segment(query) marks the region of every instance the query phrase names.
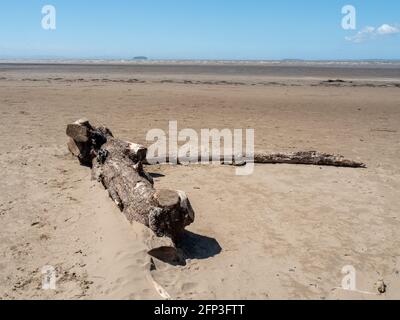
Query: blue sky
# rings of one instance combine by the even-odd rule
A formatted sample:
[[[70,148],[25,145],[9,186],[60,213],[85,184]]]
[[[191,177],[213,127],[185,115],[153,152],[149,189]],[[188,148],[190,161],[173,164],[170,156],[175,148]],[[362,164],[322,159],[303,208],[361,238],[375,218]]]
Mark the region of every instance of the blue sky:
[[[95,0],[0,0],[0,58],[110,58],[123,59],[141,55],[156,59],[320,59],[400,59],[400,0],[342,0],[281,0],[277,1],[261,0],[118,0],[111,1]],[[343,30],[341,26],[342,15],[341,8],[349,3],[357,9],[357,30]],[[44,30],[41,25],[43,5],[52,4],[57,10],[56,30]],[[394,31],[384,33],[377,30]]]

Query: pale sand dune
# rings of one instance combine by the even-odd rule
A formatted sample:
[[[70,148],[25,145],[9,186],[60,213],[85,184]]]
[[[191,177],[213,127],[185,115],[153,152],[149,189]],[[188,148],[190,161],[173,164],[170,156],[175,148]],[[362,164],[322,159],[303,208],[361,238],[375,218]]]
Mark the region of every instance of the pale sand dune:
[[[90,170],[79,165],[66,149],[65,125],[81,117],[110,126],[116,136],[144,144],[146,131],[153,128],[168,128],[168,120],[177,120],[179,128],[256,128],[256,149],[280,151],[317,149],[321,151],[338,153],[369,164],[365,170],[281,165],[256,166],[255,174],[248,177],[235,176],[234,168],[219,166],[195,166],[185,167],[159,166],[149,167],[148,171],[161,174],[156,180],[156,186],[187,191],[196,212],[196,221],[189,229],[186,249],[191,258],[185,266],[172,267],[157,261],[152,276],[174,299],[290,299],[294,298],[333,299],[365,299],[400,298],[400,234],[399,196],[400,182],[399,156],[400,88],[388,88],[304,86],[296,87],[127,83],[81,83],[77,82],[0,80],[0,128],[2,180],[0,191],[0,297],[4,299],[83,298],[161,299],[148,277],[149,259],[145,243],[149,233],[140,225],[130,226],[100,185],[90,180]],[[377,294],[375,283],[382,278],[388,286],[386,294],[381,296],[337,290],[342,280],[341,268],[351,264],[357,269],[357,289]],[[58,272],[58,288],[55,292],[41,290],[41,268],[46,265],[54,265]],[[31,74],[31,78],[40,78],[40,74]]]

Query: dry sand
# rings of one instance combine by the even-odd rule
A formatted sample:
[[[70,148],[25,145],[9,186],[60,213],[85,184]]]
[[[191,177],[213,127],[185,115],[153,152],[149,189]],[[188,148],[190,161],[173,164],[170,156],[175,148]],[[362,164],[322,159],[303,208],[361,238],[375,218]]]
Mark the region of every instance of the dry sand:
[[[355,80],[346,74],[334,73],[349,82],[341,83],[324,83],[333,75],[324,73],[305,78],[283,75],[275,79],[273,74],[198,74],[192,71],[186,73],[137,71],[130,73],[89,70],[85,67],[47,69],[43,66],[19,68],[0,65],[0,159],[2,180],[0,190],[0,299],[161,299],[149,278],[149,260],[146,243],[150,233],[140,225],[129,225],[100,184],[90,180],[90,169],[83,167],[67,152],[65,130],[66,123],[85,117],[97,124],[106,124],[118,137],[145,144],[146,131],[155,128],[167,129],[169,120],[177,120],[179,128],[254,128],[256,133],[256,149],[277,151],[316,150],[341,154],[368,163],[368,169],[355,169],[285,165],[257,165],[253,176],[237,177],[234,168],[221,166],[156,166],[146,168],[156,176],[156,187],[186,190],[197,214],[195,223],[188,228],[186,243],[190,258],[185,266],[170,266],[157,261],[151,276],[175,299],[389,299],[400,298],[400,195],[399,139],[400,109],[400,89],[396,70],[380,76],[365,72],[362,80]],[[371,293],[341,291],[342,267],[353,264],[357,272],[357,290]],[[57,291],[43,291],[41,268],[50,264],[57,269]],[[383,278],[387,285],[387,293],[378,296],[375,283]]]

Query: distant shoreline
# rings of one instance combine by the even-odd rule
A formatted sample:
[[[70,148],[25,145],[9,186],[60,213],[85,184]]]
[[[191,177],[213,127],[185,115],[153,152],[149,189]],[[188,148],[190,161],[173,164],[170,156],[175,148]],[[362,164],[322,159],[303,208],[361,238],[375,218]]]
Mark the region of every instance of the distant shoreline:
[[[123,63],[115,61],[78,61],[4,62],[0,62],[0,77],[6,79],[48,79],[59,78],[73,80],[83,79],[93,81],[97,79],[129,81],[133,82],[154,81],[165,81],[189,83],[205,83],[217,81],[223,83],[248,83],[252,84],[277,82],[289,80],[310,81],[344,80],[349,81],[373,81],[400,82],[400,63],[332,62],[313,62],[263,61],[257,62],[251,61],[247,62],[205,61],[168,61],[164,60],[134,61]]]
[[[111,59],[0,59],[0,64],[32,64],[55,65],[243,65],[250,66],[250,65],[281,66],[348,66],[352,67],[357,66],[393,66],[400,67],[400,59],[389,60],[383,59],[347,60],[308,60],[294,59],[272,60],[232,60],[182,59],[149,59],[145,60]]]

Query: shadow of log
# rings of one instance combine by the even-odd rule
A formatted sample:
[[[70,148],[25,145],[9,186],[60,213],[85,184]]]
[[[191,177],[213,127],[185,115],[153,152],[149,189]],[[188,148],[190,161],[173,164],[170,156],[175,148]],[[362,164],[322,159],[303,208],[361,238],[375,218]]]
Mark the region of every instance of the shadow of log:
[[[188,259],[208,259],[220,253],[222,249],[216,239],[200,235],[185,230],[183,237],[176,248],[172,247],[164,246],[153,249],[147,252],[151,257],[173,266],[185,266]]]
[[[153,178],[160,178],[165,177],[165,175],[160,173],[151,173],[150,171],[149,175]]]
[[[219,254],[222,250],[222,249],[216,239],[204,236],[187,231],[185,231],[182,239],[178,246],[178,247],[182,252],[186,260],[187,259],[207,259]]]
[[[164,247],[155,248],[149,251],[148,252],[149,255],[154,258],[170,265],[175,266],[184,266],[186,265],[186,261],[182,254],[179,254],[178,250],[176,248],[172,247],[162,246]]]

